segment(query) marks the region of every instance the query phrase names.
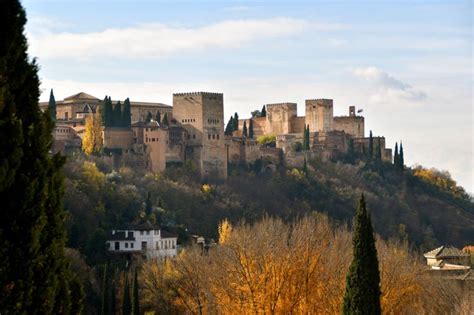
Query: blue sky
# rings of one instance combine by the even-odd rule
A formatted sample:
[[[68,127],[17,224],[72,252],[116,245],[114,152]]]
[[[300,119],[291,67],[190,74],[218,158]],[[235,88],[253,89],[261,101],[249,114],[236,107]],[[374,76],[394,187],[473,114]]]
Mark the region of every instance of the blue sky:
[[[30,41],[30,53],[38,58],[43,91],[42,100],[46,100],[49,89],[54,88],[57,100],[83,90],[100,98],[107,94],[118,100],[127,97],[135,100],[171,103],[172,93],[201,90],[224,92],[226,117],[237,111],[241,117],[249,116],[250,111],[261,107],[265,103],[290,101],[299,103],[299,114],[304,116],[304,100],[310,98],[334,98],[335,114],[345,114],[350,104],[364,109],[367,131],[386,136],[389,147],[402,138],[408,165],[420,164],[449,171],[457,181],[469,191],[474,192],[472,80],[472,5],[470,1],[133,1],[61,1],[31,0],[24,2],[28,16],[27,35]]]

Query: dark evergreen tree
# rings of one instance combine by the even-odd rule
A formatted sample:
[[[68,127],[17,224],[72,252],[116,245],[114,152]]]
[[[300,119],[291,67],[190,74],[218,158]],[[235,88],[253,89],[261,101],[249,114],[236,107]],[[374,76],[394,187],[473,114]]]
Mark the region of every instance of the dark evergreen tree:
[[[225,135],[232,135],[233,129],[234,128],[233,117],[231,116],[226,126],[225,131]]]
[[[161,123],[161,113],[162,112],[158,111],[157,112],[155,119],[160,125]]]
[[[310,138],[309,125],[306,125],[304,131],[303,148],[305,150],[310,150]]]
[[[244,120],[243,126],[243,130],[242,134],[244,138],[245,136],[245,139],[248,135],[246,121]]]
[[[373,228],[372,225],[370,215],[367,210],[364,197],[362,194],[360,201],[355,217],[353,232],[353,258],[346,279],[346,285],[343,303],[343,314],[381,314],[380,299],[381,292],[380,289],[380,279],[378,261]]]
[[[131,107],[130,102],[128,97],[124,102],[123,110],[122,115],[122,127],[129,128],[131,127]]]
[[[306,156],[304,159],[303,169],[302,169],[306,176],[307,174],[308,176],[308,170]]]
[[[169,114],[165,113],[162,120],[162,125],[167,126],[169,125],[168,116],[168,115]]]
[[[122,127],[122,113],[121,102],[119,101],[118,100],[114,107],[113,111],[112,122],[112,126],[115,127]]]
[[[261,116],[264,117],[266,117],[266,107],[264,104],[261,111]]]
[[[132,307],[131,303],[130,290],[129,285],[128,276],[129,275],[125,274],[125,279],[123,292],[122,307],[122,314],[125,315],[130,315],[131,313]]]
[[[404,156],[403,145],[401,141],[400,144],[399,155],[398,162],[398,166],[402,171],[404,168]]]
[[[115,315],[117,311],[116,291],[116,287],[115,282],[116,281],[115,276],[116,273],[115,272],[111,282],[110,297],[110,313],[113,315]]]
[[[394,152],[394,165],[398,167],[399,154],[398,149],[398,144],[396,141]]]
[[[0,313],[5,314],[50,314],[59,311],[66,314],[70,312],[70,275],[64,255],[66,236],[64,227],[65,217],[62,201],[64,192],[62,169],[64,157],[50,154],[54,124],[49,113],[43,113],[38,106],[39,90],[38,68],[34,60],[30,61],[27,54],[27,42],[23,32],[27,16],[18,0],[0,1],[0,201]]]
[[[111,100],[107,95],[104,100],[103,120],[104,126],[108,127],[112,127],[113,123],[112,121],[113,119],[113,109]]]
[[[254,137],[253,119],[250,119],[249,124],[249,138],[253,139]]]
[[[153,117],[151,112],[148,112],[148,113],[145,119],[146,122],[150,122],[151,121]]]
[[[153,208],[153,206],[151,198],[151,194],[152,193],[148,192],[145,206],[145,212],[148,217],[152,212]]]
[[[101,309],[101,314],[104,315],[108,315],[110,314],[110,310],[109,303],[110,302],[109,295],[109,288],[107,272],[107,265],[104,265],[103,275],[102,284],[102,288]]]
[[[48,109],[51,117],[51,119],[54,123],[56,120],[56,103],[55,98],[53,93],[53,89],[51,89],[50,94],[50,96],[48,105]]]
[[[138,277],[137,268],[135,268],[133,286],[133,293],[132,314],[135,315],[140,315],[139,298],[139,288]]]
[[[370,131],[369,140],[369,146],[368,151],[370,159],[374,158],[373,157],[374,150],[373,141],[372,131]]]
[[[380,161],[381,161],[382,157],[382,151],[381,140],[379,136],[378,138],[377,137],[378,141],[378,142],[376,154],[376,159]]]
[[[237,112],[234,113],[233,122],[233,131],[235,131],[239,130],[238,126],[239,122],[239,117],[237,113]]]

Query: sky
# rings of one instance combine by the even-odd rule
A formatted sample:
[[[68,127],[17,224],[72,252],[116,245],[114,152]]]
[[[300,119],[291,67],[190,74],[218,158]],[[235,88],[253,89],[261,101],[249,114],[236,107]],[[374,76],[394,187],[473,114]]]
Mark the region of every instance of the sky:
[[[249,117],[252,110],[261,109],[263,104],[279,102],[298,102],[298,115],[304,115],[304,99],[333,98],[335,115],[346,115],[351,104],[364,111],[367,135],[371,129],[374,135],[386,137],[387,146],[394,147],[396,141],[403,141],[406,164],[446,170],[469,192],[474,192],[473,79],[472,54],[473,50],[472,5],[470,1],[250,1],[82,0],[23,0],[28,18],[26,30],[30,55],[36,57],[40,67],[42,101],[46,101],[52,88],[57,100],[82,91],[100,98],[110,94],[113,99],[126,99],[172,104],[172,93],[199,91],[224,93],[225,118],[237,111],[240,117]]]

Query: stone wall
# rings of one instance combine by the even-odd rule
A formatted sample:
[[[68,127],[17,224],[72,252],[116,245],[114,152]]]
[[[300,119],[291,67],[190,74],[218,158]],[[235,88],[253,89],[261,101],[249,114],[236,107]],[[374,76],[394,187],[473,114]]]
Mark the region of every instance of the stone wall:
[[[331,131],[333,128],[333,99],[314,99],[310,100],[305,100],[305,124],[309,126],[310,132]]]
[[[134,141],[134,134],[131,129],[123,128],[116,128],[108,127],[104,128],[102,133],[103,137],[104,144],[104,148],[111,149],[121,149],[128,150],[132,148]]]
[[[292,130],[292,124],[293,120],[297,115],[297,103],[278,103],[276,104],[266,104],[266,132],[269,134],[277,135],[290,133]]]
[[[333,122],[333,129],[336,130],[343,131],[351,135],[356,138],[360,138],[364,137],[364,130],[365,126],[364,117],[360,116],[341,116],[337,117],[334,117]]]

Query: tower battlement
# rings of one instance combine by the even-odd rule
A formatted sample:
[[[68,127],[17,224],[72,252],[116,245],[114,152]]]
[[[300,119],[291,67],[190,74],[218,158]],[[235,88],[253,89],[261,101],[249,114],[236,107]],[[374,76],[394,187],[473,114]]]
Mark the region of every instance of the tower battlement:
[[[179,97],[196,96],[210,96],[223,97],[223,93],[207,92],[197,91],[199,92],[191,92],[177,93],[173,93],[173,97]]]

